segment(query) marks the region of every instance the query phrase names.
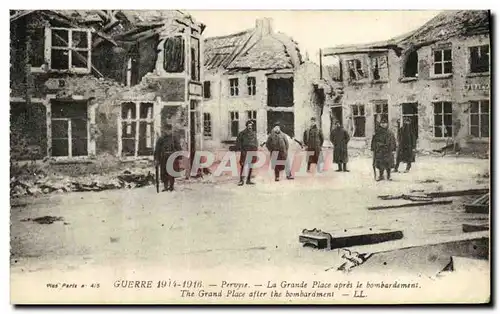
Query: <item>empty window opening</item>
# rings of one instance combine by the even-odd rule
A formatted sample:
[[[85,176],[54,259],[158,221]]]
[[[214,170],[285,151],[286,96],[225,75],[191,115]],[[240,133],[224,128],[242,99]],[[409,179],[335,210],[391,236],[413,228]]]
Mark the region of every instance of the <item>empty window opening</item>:
[[[470,135],[471,135],[477,138],[490,138],[490,126],[489,128],[490,119],[489,115],[490,109],[490,104],[489,100],[482,100],[478,101],[471,101],[469,115],[470,113]]]
[[[203,84],[203,88],[204,98],[207,99],[211,98],[211,82],[209,81],[205,81]]]
[[[267,81],[268,87],[268,98],[267,105],[271,107],[292,107],[294,104],[294,98],[293,91],[294,83],[293,78],[287,78],[273,79],[269,78]]]
[[[490,71],[490,52],[489,45],[483,45],[469,48],[470,58],[470,73],[484,73]]]
[[[171,37],[166,39],[164,45],[164,68],[166,72],[173,73],[180,73],[184,71],[185,55],[185,45],[183,37],[179,35],[180,36]]]
[[[139,82],[139,64],[138,59],[136,56],[132,56],[128,58],[127,63],[126,84],[129,87],[137,85]]]
[[[354,126],[354,132],[353,137],[365,137],[366,135],[366,125],[365,106],[363,105],[351,105],[352,114],[353,118]]]
[[[233,78],[229,80],[230,86],[230,95],[233,96],[238,96],[239,94],[239,82],[238,78]]]
[[[191,79],[194,81],[200,81],[200,46],[199,39],[195,37],[191,37]]]
[[[267,111],[267,133],[270,133],[274,126],[274,122],[279,122],[281,131],[291,137],[294,137],[294,112],[271,111]]]
[[[413,51],[407,56],[406,61],[404,67],[404,77],[410,78],[417,77],[418,77],[418,64],[419,60],[418,59],[418,55],[417,51]]]
[[[350,80],[355,81],[360,80],[366,78],[366,75],[364,70],[363,69],[363,65],[362,61],[358,59],[353,59],[355,60],[350,60],[347,62],[348,66],[349,78]]]
[[[248,77],[247,79],[247,83],[248,95],[256,95],[256,78],[254,77]]]
[[[230,130],[230,135],[232,138],[236,138],[238,136],[239,130],[239,112],[235,111],[231,111],[230,113],[229,111],[230,117],[230,126],[229,124]]]
[[[434,137],[439,138],[451,138],[453,135],[452,112],[452,102],[434,102]]]
[[[434,75],[451,74],[452,72],[452,50],[450,49],[440,49],[438,50],[434,50]]]
[[[387,57],[384,55],[380,56],[372,56],[371,58],[372,72],[373,76],[373,80],[378,81],[384,81],[388,80],[388,72]]]

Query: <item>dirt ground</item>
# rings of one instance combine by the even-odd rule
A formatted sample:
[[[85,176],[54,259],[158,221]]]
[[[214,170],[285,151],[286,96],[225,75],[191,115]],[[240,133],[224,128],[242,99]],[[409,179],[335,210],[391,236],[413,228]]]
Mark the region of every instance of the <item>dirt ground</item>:
[[[336,234],[357,229],[378,228],[398,229],[404,231],[404,241],[414,241],[431,237],[447,237],[462,233],[461,223],[486,220],[486,215],[466,214],[461,206],[455,204],[432,207],[408,208],[368,211],[366,206],[399,202],[378,200],[376,195],[406,193],[412,190],[424,189],[428,191],[460,189],[488,185],[489,179],[481,176],[488,172],[488,160],[449,157],[441,158],[421,157],[409,173],[393,174],[393,181],[374,182],[369,158],[358,158],[349,163],[351,173],[340,173],[330,170],[325,173],[276,182],[266,174],[257,174],[255,186],[237,187],[237,179],[215,183],[183,183],[174,193],[165,192],[157,194],[153,186],[128,190],[74,193],[16,200],[11,207],[11,255],[12,275],[53,269],[74,270],[87,265],[111,265],[122,262],[142,264],[155,263],[174,269],[206,269],[226,265],[240,269],[257,269],[261,267],[301,267],[319,271],[335,265],[332,253],[303,248],[297,240],[303,228],[316,228]],[[43,216],[63,217],[50,224],[40,224],[32,220]]]

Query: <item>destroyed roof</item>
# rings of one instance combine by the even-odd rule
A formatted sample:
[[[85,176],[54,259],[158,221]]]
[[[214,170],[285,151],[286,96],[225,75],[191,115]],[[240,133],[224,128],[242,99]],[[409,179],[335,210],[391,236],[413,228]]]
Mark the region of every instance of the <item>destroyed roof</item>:
[[[262,29],[258,26],[255,28],[224,36],[212,37],[206,39],[204,49],[205,62],[204,65],[207,70],[214,70],[220,68],[228,70],[235,70],[284,69],[291,69],[303,63],[302,57],[297,43],[291,38],[285,34],[272,32],[269,24],[266,31],[266,26]],[[269,20],[263,23],[270,23]],[[262,25],[258,21],[257,25]]]
[[[110,36],[120,35],[132,29],[138,29],[142,27],[157,27],[177,23],[189,25],[192,24],[198,25],[203,31],[204,25],[200,23],[196,23],[190,15],[178,10],[20,10],[18,11],[11,11],[10,21],[12,22],[22,17],[35,12],[40,12],[43,14],[50,14],[55,15],[69,23],[76,25],[90,24],[94,25],[97,24],[103,27],[107,24],[110,25],[116,22],[120,22],[118,27],[112,26],[105,30]]]
[[[488,34],[490,30],[490,12],[487,10],[451,10],[442,12],[414,31],[402,35],[385,41],[356,45],[340,46],[324,49],[323,54],[328,55],[355,52],[360,52],[367,49],[388,48],[393,48],[397,46],[400,49],[405,49],[411,47],[419,47],[456,37],[467,37],[477,35]]]

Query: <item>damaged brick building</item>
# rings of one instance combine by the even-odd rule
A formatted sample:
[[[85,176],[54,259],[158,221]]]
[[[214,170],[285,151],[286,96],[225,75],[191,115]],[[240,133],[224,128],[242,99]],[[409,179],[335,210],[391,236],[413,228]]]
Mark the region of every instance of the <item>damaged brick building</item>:
[[[302,138],[302,134],[312,116],[319,118],[323,102],[315,91],[313,83],[319,78],[319,66],[304,59],[296,43],[288,36],[282,33],[273,31],[271,18],[257,19],[255,28],[225,36],[206,38],[205,44],[204,118],[204,146],[208,149],[217,149],[233,142],[239,131],[244,129],[246,121],[254,119],[259,140],[264,140],[275,121],[280,121],[283,131],[292,137]]]
[[[168,123],[182,136],[184,148],[193,150],[201,145],[202,62],[203,41],[202,34],[205,26],[196,22],[188,15],[180,11],[72,10],[33,10],[29,11],[10,11],[10,57],[11,159],[39,159],[47,157],[55,159],[85,159],[101,154],[109,154],[126,159],[152,155],[155,140]]]
[[[329,103],[332,120],[340,120],[345,124],[353,136],[350,145],[359,148],[368,148],[377,120],[384,116],[388,118],[392,128],[396,128],[398,119],[405,117],[410,118],[418,138],[417,150],[434,150],[449,146],[466,151],[488,151],[490,131],[490,16],[489,11],[444,11],[415,31],[386,41],[361,45],[336,47],[323,49],[323,58],[340,70],[337,74],[328,78],[332,85],[343,92],[335,103]]]

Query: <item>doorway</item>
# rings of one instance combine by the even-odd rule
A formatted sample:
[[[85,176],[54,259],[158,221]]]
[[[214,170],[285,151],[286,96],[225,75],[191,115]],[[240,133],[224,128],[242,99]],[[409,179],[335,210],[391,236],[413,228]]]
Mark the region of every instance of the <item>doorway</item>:
[[[418,139],[418,131],[419,133],[418,124],[418,103],[403,103],[402,106],[402,119],[401,124],[405,118],[409,118],[411,123],[411,127],[417,139]]]
[[[335,124],[335,122],[339,121],[342,126],[343,124],[343,109],[341,105],[333,105],[331,108],[331,126],[333,127]]]

